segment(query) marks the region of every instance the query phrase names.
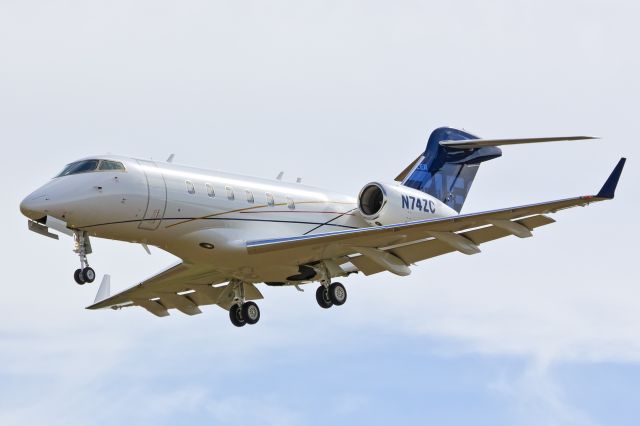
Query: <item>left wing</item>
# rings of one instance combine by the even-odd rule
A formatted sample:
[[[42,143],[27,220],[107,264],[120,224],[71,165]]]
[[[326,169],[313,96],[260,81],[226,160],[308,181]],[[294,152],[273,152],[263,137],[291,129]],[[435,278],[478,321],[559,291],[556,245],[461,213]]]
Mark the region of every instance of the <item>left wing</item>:
[[[221,285],[227,281],[226,277],[220,274],[210,265],[194,265],[181,262],[122,292],[95,303],[86,309],[93,309],[109,308],[117,309],[130,306],[140,306],[157,316],[169,316],[168,309],[177,309],[188,315],[195,315],[201,313],[199,306],[216,304],[225,309],[229,309],[233,302],[233,289],[228,285]],[[262,299],[262,295],[257,288],[251,284],[245,284],[245,296],[247,300],[253,300]]]
[[[529,237],[533,228],[554,222],[543,214],[612,199],[626,160],[622,157],[597,195],[577,197],[561,200],[451,217],[360,229],[278,239],[253,241],[246,243],[249,254],[265,254],[273,261],[294,259],[300,264],[308,264],[329,259],[337,259],[341,263],[352,262],[366,274],[388,270],[399,275],[408,275],[408,264],[453,251],[459,251],[466,254],[479,253],[479,244],[510,235]]]

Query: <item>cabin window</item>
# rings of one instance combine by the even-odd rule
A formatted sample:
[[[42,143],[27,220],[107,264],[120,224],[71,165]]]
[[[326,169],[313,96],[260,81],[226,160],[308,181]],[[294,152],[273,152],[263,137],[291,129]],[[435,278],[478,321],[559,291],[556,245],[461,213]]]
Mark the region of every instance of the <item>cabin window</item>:
[[[266,193],[267,206],[272,207],[275,205],[274,196],[270,193]]]
[[[226,186],[225,189],[226,189],[227,197],[230,200],[234,200],[235,198],[233,188],[229,187],[231,186]]]
[[[212,198],[215,197],[215,192],[214,188],[211,184],[207,183],[205,186],[207,191],[207,195]]]
[[[292,210],[295,209],[295,204],[293,199],[288,197],[287,198],[287,204],[288,208]]]
[[[101,160],[100,164],[98,169],[101,171],[124,171],[125,169],[123,163],[115,161],[106,160]]]
[[[190,181],[185,181],[186,186],[188,194],[195,194],[196,191],[195,190],[194,184]]]
[[[255,201],[254,196],[252,192],[248,190],[246,190],[246,198],[248,203],[253,204]]]

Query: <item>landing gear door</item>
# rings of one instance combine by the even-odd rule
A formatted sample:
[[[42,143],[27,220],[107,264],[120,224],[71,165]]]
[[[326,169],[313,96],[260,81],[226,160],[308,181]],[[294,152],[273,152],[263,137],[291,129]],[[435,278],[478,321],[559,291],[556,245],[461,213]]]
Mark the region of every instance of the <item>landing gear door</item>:
[[[137,160],[141,167],[145,175],[147,183],[148,193],[146,210],[144,216],[144,220],[141,221],[138,228],[148,230],[156,230],[160,225],[166,211],[167,199],[167,194],[166,183],[161,171],[153,161]]]

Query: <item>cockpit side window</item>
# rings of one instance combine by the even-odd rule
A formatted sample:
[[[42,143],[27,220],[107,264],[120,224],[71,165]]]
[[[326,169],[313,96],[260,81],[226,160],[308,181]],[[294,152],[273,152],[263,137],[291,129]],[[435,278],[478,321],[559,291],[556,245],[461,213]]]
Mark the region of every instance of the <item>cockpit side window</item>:
[[[69,176],[68,175],[90,172],[97,170],[99,162],[99,160],[85,160],[81,161],[75,162],[66,166],[60,174],[55,177]]]
[[[107,160],[101,160],[99,167],[100,172],[101,171],[124,171],[125,169],[124,165],[120,162]]]

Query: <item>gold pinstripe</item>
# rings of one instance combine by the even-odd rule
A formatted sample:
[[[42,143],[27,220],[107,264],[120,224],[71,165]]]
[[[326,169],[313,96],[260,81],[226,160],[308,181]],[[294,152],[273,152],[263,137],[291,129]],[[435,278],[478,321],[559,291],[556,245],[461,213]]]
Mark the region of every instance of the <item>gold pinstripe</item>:
[[[247,212],[251,210],[259,209],[267,207],[285,206],[289,203],[277,203],[272,206],[266,205],[261,205],[255,206],[239,209],[217,213],[196,218],[189,219],[166,226],[165,229],[190,222],[199,220],[203,220],[228,214],[233,213],[240,213]],[[294,200],[294,205],[307,204],[341,204],[352,205],[356,203],[345,202],[305,201],[297,202]]]

